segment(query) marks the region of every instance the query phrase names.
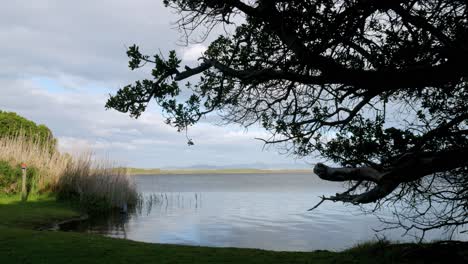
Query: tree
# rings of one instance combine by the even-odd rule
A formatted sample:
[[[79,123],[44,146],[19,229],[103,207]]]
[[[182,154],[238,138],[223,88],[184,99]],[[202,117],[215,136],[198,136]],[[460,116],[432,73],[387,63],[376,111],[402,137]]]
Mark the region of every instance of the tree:
[[[188,35],[201,27],[209,33],[216,26],[227,25],[234,29],[216,38],[199,60],[198,66],[181,68],[181,61],[173,50],[165,59],[162,55],[147,56],[135,45],[128,49],[129,67],[134,70],[148,63],[154,66],[151,77],[122,88],[108,100],[106,107],[129,113],[133,117],[138,118],[152,100],[160,105],[167,116],[167,123],[183,131],[211,112],[218,112],[225,121],[246,126],[260,123],[272,136],[263,140],[267,144],[280,144],[298,156],[319,155],[328,161],[340,164],[341,168],[333,168],[320,163],[315,166],[314,172],[323,180],[345,182],[348,188],[342,193],[322,199],[362,205],[375,202],[377,208],[383,204],[396,205],[396,226],[424,231],[444,227],[452,231],[468,223],[468,66],[468,13],[466,0],[312,0],[292,1],[262,0],[251,1],[231,0],[164,0],[165,5],[178,11],[181,16],[178,25]],[[190,96],[181,93],[180,83],[185,81]],[[199,78],[195,85],[186,80],[195,75]]]
[[[14,137],[21,136],[28,140],[32,140],[33,142],[37,142],[54,150],[55,150],[57,142],[51,131],[47,126],[43,125],[38,125],[34,122],[20,116],[13,112],[6,112],[0,111],[0,137],[8,137],[12,138]]]

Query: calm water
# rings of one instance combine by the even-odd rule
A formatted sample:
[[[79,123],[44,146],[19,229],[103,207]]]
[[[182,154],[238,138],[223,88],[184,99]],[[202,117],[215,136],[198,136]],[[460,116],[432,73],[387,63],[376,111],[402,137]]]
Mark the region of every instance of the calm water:
[[[374,215],[365,215],[354,207],[335,203],[325,203],[312,212],[306,211],[319,201],[318,196],[337,193],[342,185],[321,181],[311,174],[271,174],[227,175],[170,175],[136,176],[137,186],[145,198],[140,210],[127,216],[121,215],[106,219],[94,219],[73,227],[74,230],[104,234],[110,236],[148,242],[227,247],[258,248],[271,250],[292,251],[307,251],[319,249],[341,250],[360,242],[377,238],[373,230],[382,226]],[[378,237],[384,236],[389,239],[403,241],[415,241],[413,237],[401,237],[402,231],[389,231],[385,233],[377,233]],[[441,232],[436,232],[426,235],[428,240],[445,238]]]

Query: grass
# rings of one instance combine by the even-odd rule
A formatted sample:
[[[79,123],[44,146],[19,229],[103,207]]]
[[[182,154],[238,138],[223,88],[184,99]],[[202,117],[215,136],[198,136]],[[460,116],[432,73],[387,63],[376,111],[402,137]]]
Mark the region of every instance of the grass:
[[[7,263],[125,263],[333,263],[329,261],[341,259],[336,254],[328,252],[310,253],[282,253],[258,250],[242,249],[216,248],[181,246],[143,243],[83,234],[55,232],[42,232],[14,229],[8,229],[0,228],[0,263]]]
[[[33,229],[52,222],[59,220],[67,219],[79,216],[79,212],[72,207],[70,203],[62,202],[57,202],[53,195],[39,195],[30,196],[27,202],[21,202],[21,199],[19,195],[10,196],[0,195],[0,226],[7,227],[17,227]]]
[[[390,244],[386,242],[366,243],[342,252],[319,251],[309,252],[279,252],[251,249],[222,248],[152,244],[104,237],[97,235],[79,233],[63,232],[36,231],[28,229],[36,226],[40,223],[76,216],[77,212],[65,204],[56,202],[51,196],[39,196],[25,203],[18,202],[18,197],[12,197],[0,196],[0,263],[111,263],[115,264],[124,263],[260,263],[315,263],[320,264],[335,263],[446,263],[450,258],[450,263],[467,263],[468,257],[468,247],[466,243],[457,245],[435,244]]]
[[[296,169],[292,170],[286,169],[271,170],[267,169],[172,169],[168,170],[160,169],[152,169],[132,168],[128,168],[128,173],[131,175],[147,175],[170,174],[186,175],[195,174],[276,174],[301,173],[312,173],[312,170],[304,169]]]
[[[467,263],[466,246],[462,248],[450,246],[402,244],[403,245],[393,245],[383,249],[369,251],[335,252],[324,251],[304,252],[278,252],[250,249],[199,247],[141,243],[119,239],[108,238],[94,235],[58,232],[45,232],[15,229],[8,229],[0,227],[0,263],[7,263],[147,263],[282,263],[381,263],[448,263],[449,258],[451,263]]]

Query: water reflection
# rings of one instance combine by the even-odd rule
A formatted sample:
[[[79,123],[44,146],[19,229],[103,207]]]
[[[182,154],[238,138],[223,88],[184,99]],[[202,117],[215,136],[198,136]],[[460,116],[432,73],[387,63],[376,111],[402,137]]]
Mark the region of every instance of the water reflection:
[[[319,195],[333,194],[341,189],[338,184],[320,182],[308,174],[287,174],[285,175],[168,175],[142,176],[135,178],[143,197],[135,211],[127,215],[117,214],[105,219],[95,219],[77,224],[67,229],[103,234],[110,236],[148,242],[231,247],[260,248],[273,250],[306,251],[318,249],[341,250],[357,243],[375,238],[374,229],[382,226],[374,215],[365,215],[354,207],[340,204],[326,203],[311,213],[306,210],[319,201]],[[414,241],[413,237],[401,237],[401,232],[390,231],[379,235],[395,240]],[[440,231],[427,235],[429,240],[443,238]]]
[[[127,239],[127,225],[133,216],[133,214],[126,214],[116,213],[109,216],[103,217],[92,217],[86,220],[67,222],[60,225],[60,231],[70,231],[92,233],[104,235],[108,235],[114,237],[124,238]]]
[[[143,195],[141,199],[139,204],[136,209],[137,215],[142,215],[144,210],[146,216],[150,216],[153,209],[159,210],[160,215],[164,209],[164,214],[168,214],[168,212],[173,211],[184,209],[193,209],[194,213],[202,206],[201,193],[195,193],[191,194],[187,193],[168,193],[154,193]]]

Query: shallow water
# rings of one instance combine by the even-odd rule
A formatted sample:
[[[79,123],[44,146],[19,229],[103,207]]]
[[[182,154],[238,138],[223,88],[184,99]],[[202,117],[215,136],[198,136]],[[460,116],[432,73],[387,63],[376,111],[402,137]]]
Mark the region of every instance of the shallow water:
[[[168,175],[134,176],[138,187],[145,199],[138,211],[127,215],[118,215],[105,219],[95,219],[63,228],[78,231],[98,233],[110,236],[148,242],[227,247],[258,248],[271,250],[290,251],[307,251],[320,249],[341,250],[363,241],[384,237],[391,240],[408,241],[415,241],[414,237],[409,236],[401,237],[402,231],[398,230],[377,233],[373,231],[383,226],[374,215],[365,215],[355,207],[334,203],[324,203],[312,212],[306,211],[320,201],[319,196],[336,193],[343,190],[340,184],[321,181],[311,174],[221,174],[219,175]],[[427,240],[447,238],[440,230],[426,235]]]

